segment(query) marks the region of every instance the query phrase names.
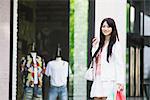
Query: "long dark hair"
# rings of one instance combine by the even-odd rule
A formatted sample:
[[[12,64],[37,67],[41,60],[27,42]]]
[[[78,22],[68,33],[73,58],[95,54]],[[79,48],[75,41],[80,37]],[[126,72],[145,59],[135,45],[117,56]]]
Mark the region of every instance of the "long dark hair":
[[[100,39],[99,46],[92,58],[96,57],[96,56],[100,49],[102,52],[102,47],[104,46],[105,36],[102,32],[102,26],[104,22],[108,22],[107,23],[109,26],[110,27],[112,28],[112,32],[110,38],[110,39],[107,50],[107,59],[106,59],[108,63],[109,61],[109,57],[111,56],[112,52],[112,48],[116,41],[117,38],[119,42],[119,39],[118,34],[115,22],[112,18],[106,18],[102,20],[104,21],[101,22],[100,29]]]

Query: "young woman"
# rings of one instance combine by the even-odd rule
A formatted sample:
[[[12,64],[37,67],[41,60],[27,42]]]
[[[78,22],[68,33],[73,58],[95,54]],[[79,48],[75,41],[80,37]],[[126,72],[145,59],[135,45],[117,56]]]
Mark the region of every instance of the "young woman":
[[[92,52],[94,52],[92,56],[93,62],[94,60],[95,77],[91,88],[91,92],[90,96],[96,100],[115,100],[111,98],[113,93],[114,95],[117,90],[122,91],[123,91],[124,83],[125,76],[123,75],[125,70],[122,55],[122,51],[120,47],[119,39],[117,30],[115,22],[112,18],[106,18],[101,22],[100,31],[100,41],[96,38],[95,37],[92,41]]]

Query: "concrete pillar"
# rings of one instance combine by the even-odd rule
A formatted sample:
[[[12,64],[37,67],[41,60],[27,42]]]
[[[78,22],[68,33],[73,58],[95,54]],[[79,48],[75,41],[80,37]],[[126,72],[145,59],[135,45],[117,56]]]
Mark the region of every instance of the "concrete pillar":
[[[3,0],[5,1],[1,1],[0,6],[0,13],[1,11],[0,16],[0,81],[1,79],[0,86],[0,99],[3,100],[9,100],[9,68],[13,66],[10,66],[10,57],[9,59],[10,53],[10,0]]]
[[[74,92],[73,97],[74,95],[73,100],[87,100],[86,97],[87,96],[86,93],[87,93],[86,88],[87,88],[86,84],[86,80],[84,79],[84,75],[87,68],[87,41],[88,31],[87,33],[88,29],[88,0],[75,0],[74,3],[75,1],[74,9],[75,7],[74,20],[74,81],[73,79],[74,83],[73,82],[74,86],[73,94]]]

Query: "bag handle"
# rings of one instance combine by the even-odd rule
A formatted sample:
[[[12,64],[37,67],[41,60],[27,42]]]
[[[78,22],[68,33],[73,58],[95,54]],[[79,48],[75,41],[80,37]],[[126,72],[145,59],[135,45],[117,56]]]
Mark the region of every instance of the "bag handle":
[[[92,60],[90,64],[90,67],[88,68],[93,68],[94,60]]]

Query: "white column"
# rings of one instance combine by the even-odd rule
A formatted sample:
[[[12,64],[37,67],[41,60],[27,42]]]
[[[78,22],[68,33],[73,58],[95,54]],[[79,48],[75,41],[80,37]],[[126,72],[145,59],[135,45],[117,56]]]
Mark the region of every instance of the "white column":
[[[100,26],[101,22],[104,18],[108,18],[109,17],[114,19],[116,24],[117,30],[118,30],[119,40],[120,40],[123,52],[124,65],[125,63],[126,65],[125,61],[126,49],[126,9],[127,1],[125,0],[95,0],[95,36],[98,37],[99,37]],[[124,75],[125,76],[125,73],[123,73]],[[126,70],[126,68],[123,69]],[[125,77],[123,78],[125,79]]]
[[[17,3],[18,5],[18,0],[14,0],[13,3],[13,8],[14,6],[13,11],[13,63],[12,70],[13,68],[12,73],[13,75],[12,76],[13,80],[12,78],[12,100],[16,100],[16,92],[17,86],[16,88],[17,74],[17,18],[18,16],[17,11],[18,7]]]
[[[86,88],[87,90],[86,80],[84,78],[85,71],[87,68],[87,44],[88,28],[88,0],[74,0],[75,4],[74,6],[75,10],[74,17],[74,80],[73,87],[74,85],[73,96],[73,100],[87,100],[87,93]]]

